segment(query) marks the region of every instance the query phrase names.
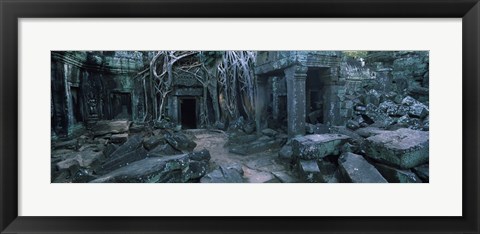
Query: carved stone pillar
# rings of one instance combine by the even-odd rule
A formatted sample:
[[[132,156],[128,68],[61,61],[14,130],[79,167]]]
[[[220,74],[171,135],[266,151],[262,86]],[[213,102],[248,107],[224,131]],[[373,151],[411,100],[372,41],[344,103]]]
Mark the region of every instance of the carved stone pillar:
[[[275,121],[278,121],[279,111],[279,100],[278,95],[279,77],[273,77],[272,80],[272,116]]]
[[[172,96],[168,98],[169,104],[169,115],[172,119],[172,123],[173,122],[177,124],[182,124],[180,123],[179,114],[179,107],[178,102],[179,104],[178,97],[173,95]]]
[[[297,65],[295,65],[284,70],[285,74],[287,83],[287,105],[288,127],[288,133],[289,137],[293,137],[297,135],[305,135],[306,103],[306,95],[305,84],[307,75],[308,67]]]

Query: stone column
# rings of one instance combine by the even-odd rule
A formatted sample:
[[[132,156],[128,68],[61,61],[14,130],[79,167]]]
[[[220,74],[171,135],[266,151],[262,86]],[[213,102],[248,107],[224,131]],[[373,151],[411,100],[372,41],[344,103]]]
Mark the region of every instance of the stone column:
[[[305,84],[307,75],[308,67],[297,65],[295,65],[284,70],[285,74],[287,83],[287,105],[288,127],[288,133],[289,137],[293,137],[297,135],[305,135],[306,105],[306,95]]]
[[[279,111],[279,106],[278,91],[278,87],[279,77],[273,77],[272,80],[272,99],[273,97],[272,104],[272,115],[274,120],[277,121],[278,121]]]
[[[173,95],[169,97],[168,96],[169,107],[169,111],[168,115],[172,118],[172,122],[177,123],[175,124],[180,124],[179,113],[178,96]]]
[[[265,105],[268,98],[267,88],[268,78],[269,77],[257,76],[256,79],[256,90],[255,109],[255,113],[256,129],[258,134],[262,130],[263,126],[262,120],[266,120],[266,116],[264,116],[265,112],[266,105]]]

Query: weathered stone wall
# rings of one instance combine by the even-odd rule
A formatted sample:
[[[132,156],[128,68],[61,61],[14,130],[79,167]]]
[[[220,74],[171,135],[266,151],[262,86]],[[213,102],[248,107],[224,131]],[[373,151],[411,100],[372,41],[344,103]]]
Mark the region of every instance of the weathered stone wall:
[[[310,108],[310,101],[306,99],[311,97],[310,88],[316,88],[310,84],[306,88],[306,83],[312,79],[321,79],[325,88],[313,90],[317,93],[324,92],[319,95],[330,97],[336,99],[338,88],[345,81],[341,79],[339,65],[341,58],[341,52],[337,51],[258,51],[255,69],[255,73],[257,76],[257,93],[266,92],[264,95],[257,96],[257,129],[260,130],[269,124],[273,126],[271,122],[276,123],[288,128],[288,132],[291,136],[305,133],[305,121],[310,113],[315,110]],[[322,107],[321,114],[324,121],[335,122],[339,115],[339,101],[328,102]],[[287,119],[285,122],[281,113],[286,114]],[[317,99],[326,100],[325,98],[317,97]],[[288,105],[282,105],[284,101]],[[293,70],[297,72],[290,72]]]
[[[136,80],[134,78],[137,73],[144,67],[143,53],[139,52],[124,52],[120,51],[104,52],[70,51],[52,51],[51,55],[52,63],[51,67],[52,111],[52,131],[61,136],[67,136],[72,134],[74,130],[82,125],[81,122],[104,119],[113,119],[115,114],[112,108],[112,102],[116,100],[114,97],[123,95],[129,98],[131,103],[127,103],[131,110],[128,114],[130,119],[136,120],[143,116],[144,108],[138,108],[142,103],[142,92],[139,86],[140,79]]]
[[[408,95],[428,107],[429,63],[428,51],[407,51],[395,52],[391,51],[367,52],[365,58],[352,58],[339,51],[266,51],[257,53],[255,71],[257,83],[263,85],[256,90],[266,90],[262,98],[257,98],[258,120],[258,130],[269,126],[273,122],[282,126],[303,126],[296,123],[305,119],[306,123],[313,119],[309,115],[316,111],[320,116],[321,122],[328,125],[343,125],[368,109],[373,110],[388,100],[400,105],[403,99]],[[152,118],[145,113],[153,113],[152,83],[144,78],[148,72],[141,76],[136,75],[146,68],[155,52],[98,51],[53,51],[52,56],[52,131],[62,135],[70,135],[79,122],[87,122],[92,120],[111,119],[120,115],[141,123],[146,119]],[[179,124],[179,98],[194,97],[197,103],[196,118],[201,126],[214,119],[211,103],[202,99],[208,95],[200,82],[190,74],[176,70],[172,91],[167,98],[166,109],[167,118]],[[123,110],[114,109],[121,100],[123,109],[125,100],[129,100],[127,113]],[[295,66],[302,74],[296,72],[289,80],[287,71]],[[305,107],[295,111],[291,108],[300,104]],[[312,105],[313,100],[322,102],[321,106]],[[310,79],[321,80],[312,83]],[[304,131],[291,127],[300,132]]]
[[[394,100],[399,105],[405,97],[410,96],[428,106],[428,52],[422,51],[406,51],[396,52],[390,51],[370,52],[366,53],[366,58],[353,58],[342,52],[336,51],[266,51],[258,53],[255,70],[259,80],[266,80],[266,82],[256,82],[266,87],[259,89],[264,90],[267,94],[261,96],[262,100],[257,100],[257,104],[267,106],[258,108],[260,115],[265,116],[256,119],[277,122],[281,125],[295,125],[297,124],[282,121],[282,117],[280,113],[284,112],[292,115],[296,112],[289,109],[281,110],[279,106],[280,100],[285,97],[289,86],[295,86],[294,82],[289,84],[284,72],[292,66],[303,66],[308,68],[307,82],[305,88],[306,95],[293,95],[287,99],[306,97],[306,101],[295,100],[295,103],[306,104],[306,121],[315,124],[316,115],[320,115],[324,125],[344,125],[365,110],[368,106],[377,108],[381,103],[387,100]],[[310,101],[312,91],[319,93],[320,97],[315,97],[323,102],[320,109],[315,110]],[[259,123],[256,127],[275,127],[269,123]],[[298,122],[302,117],[297,115],[294,119]],[[313,83],[311,79],[321,80]]]

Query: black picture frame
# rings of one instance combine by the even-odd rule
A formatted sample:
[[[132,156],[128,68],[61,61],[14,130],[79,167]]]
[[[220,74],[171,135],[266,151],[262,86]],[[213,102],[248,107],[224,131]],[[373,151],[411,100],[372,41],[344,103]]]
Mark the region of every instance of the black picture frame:
[[[479,233],[479,162],[478,157],[479,81],[480,6],[477,0],[417,0],[413,1],[397,0],[254,0],[145,0],[141,1],[129,0],[110,1],[76,0],[0,0],[1,27],[0,103],[0,189],[0,233],[166,233],[293,233],[384,232]],[[321,17],[350,18],[354,17],[389,18],[462,18],[463,62],[462,72],[463,142],[462,148],[463,168],[463,217],[457,217],[30,217],[18,216],[18,164],[17,160],[18,150],[18,28],[17,19],[22,18],[38,18],[76,17],[100,18],[147,17]]]

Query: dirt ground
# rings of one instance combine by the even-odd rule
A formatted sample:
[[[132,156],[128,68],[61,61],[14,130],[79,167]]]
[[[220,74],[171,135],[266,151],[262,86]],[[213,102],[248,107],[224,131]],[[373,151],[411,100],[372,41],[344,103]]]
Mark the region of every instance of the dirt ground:
[[[230,153],[228,147],[225,146],[228,138],[228,134],[218,130],[208,130],[196,129],[194,130],[188,130],[189,134],[196,136],[194,140],[197,144],[195,151],[197,151],[205,148],[210,152],[212,164],[224,166],[241,165],[244,172],[243,176],[246,182],[253,183],[270,183],[291,182],[295,182],[295,177],[290,173],[285,162],[281,162],[278,157],[278,149],[270,150],[261,153],[248,155],[244,156]]]

